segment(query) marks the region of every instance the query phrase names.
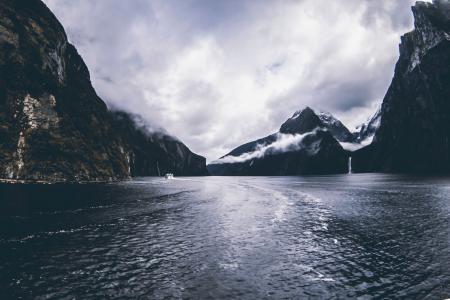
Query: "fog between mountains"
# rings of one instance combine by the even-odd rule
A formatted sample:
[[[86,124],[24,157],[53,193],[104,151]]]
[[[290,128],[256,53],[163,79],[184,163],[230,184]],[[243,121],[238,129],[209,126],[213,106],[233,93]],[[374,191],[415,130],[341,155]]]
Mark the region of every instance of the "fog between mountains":
[[[229,155],[222,158],[218,160],[212,162],[211,164],[227,164],[240,163],[255,159],[261,158],[267,155],[272,155],[289,152],[294,152],[302,149],[306,149],[306,146],[302,143],[305,137],[315,135],[319,131],[324,129],[317,128],[311,132],[303,134],[298,134],[294,135],[288,134],[276,133],[277,140],[274,142],[267,145],[258,145],[254,151],[245,153],[239,156],[233,156]],[[313,152],[316,150],[313,145],[306,150]]]

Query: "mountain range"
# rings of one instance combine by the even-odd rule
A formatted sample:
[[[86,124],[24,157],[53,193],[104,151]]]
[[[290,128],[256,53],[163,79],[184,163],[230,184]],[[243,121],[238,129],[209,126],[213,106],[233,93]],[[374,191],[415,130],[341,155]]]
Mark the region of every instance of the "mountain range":
[[[249,175],[289,175],[342,173],[347,172],[348,154],[335,138],[327,126],[331,127],[338,136],[344,136],[348,131],[345,126],[339,127],[333,122],[324,123],[311,108],[307,107],[297,112],[282,125],[278,132],[261,139],[240,146],[218,160],[208,164],[208,170],[213,175]]]
[[[277,132],[242,145],[206,166],[206,159],[190,151],[188,147],[165,131],[155,130],[140,117],[126,112],[109,109],[93,88],[87,66],[73,45],[69,43],[63,27],[41,0],[1,0],[0,5],[0,181],[66,182],[122,180],[135,176],[159,176],[169,172],[179,176],[228,175],[234,176],[324,174],[359,172],[424,173],[448,173],[450,169],[450,5],[448,1],[436,0],[431,3],[418,1],[412,8],[415,20],[414,29],[401,37],[400,54],[391,83],[381,105],[369,120],[352,132],[340,121],[330,113],[307,107],[296,112],[282,124]]]
[[[379,111],[365,123],[358,127],[356,131],[352,132],[340,121],[330,113],[307,107],[298,111],[281,125],[279,131],[264,138],[250,142],[238,147],[219,159],[210,163],[207,168],[212,175],[295,175],[308,174],[332,174],[349,172],[349,158],[354,150],[362,148],[371,142],[379,125]]]
[[[450,151],[449,147],[450,125],[450,2],[443,0],[435,0],[431,3],[418,1],[412,8],[415,21],[414,30],[401,37],[400,56],[395,68],[394,76],[381,106],[367,122],[358,127],[356,132],[352,133],[338,120],[330,114],[307,108],[296,113],[281,126],[279,132],[268,137],[240,146],[223,157],[211,163],[208,168],[213,175],[275,175],[341,173],[350,171],[357,172],[428,173],[450,173]],[[308,136],[309,143],[302,140],[292,139],[292,144],[277,151],[268,151],[256,156],[252,154],[262,149],[270,149],[281,139],[280,134],[287,134],[294,136],[301,134]],[[311,124],[307,129],[303,124]],[[348,159],[348,166],[343,162]]]

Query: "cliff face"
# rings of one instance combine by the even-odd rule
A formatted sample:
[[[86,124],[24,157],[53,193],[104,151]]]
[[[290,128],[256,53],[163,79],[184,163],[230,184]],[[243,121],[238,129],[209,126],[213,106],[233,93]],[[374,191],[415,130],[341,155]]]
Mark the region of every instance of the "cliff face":
[[[122,112],[112,112],[111,114],[114,120],[113,129],[120,139],[121,149],[125,153],[129,167],[130,176],[162,176],[167,173],[173,173],[177,176],[204,176],[209,174],[206,168],[206,159],[190,151],[188,147],[174,137],[162,132],[153,132],[145,125],[145,121],[136,115],[132,115]]]
[[[100,181],[128,178],[131,174],[127,155],[124,149],[123,140],[114,130],[114,120],[103,101],[98,97],[91,84],[88,69],[74,47],[68,42],[64,29],[47,7],[39,0],[1,0],[0,5],[0,179],[43,181]]]
[[[332,174],[348,172],[348,155],[311,108],[307,108],[295,114],[282,125],[279,132],[258,140],[240,146],[218,160],[208,165],[208,169],[212,175],[255,176],[272,176],[314,174]]]
[[[450,8],[448,1],[435,1],[431,3],[418,2],[413,8],[415,20],[415,29],[411,32],[404,35],[401,40],[399,60],[396,65],[394,77],[382,104],[380,126],[371,145],[353,154],[353,170],[357,172],[370,172],[374,171],[395,172],[450,172],[450,151],[449,147],[450,129]]]
[[[96,94],[90,83],[88,70],[74,47],[68,43],[64,30],[54,16],[39,0],[5,0],[0,3],[0,172],[0,178],[32,180],[105,180],[123,178],[128,176],[125,157],[119,150],[109,126],[110,122],[106,106]]]

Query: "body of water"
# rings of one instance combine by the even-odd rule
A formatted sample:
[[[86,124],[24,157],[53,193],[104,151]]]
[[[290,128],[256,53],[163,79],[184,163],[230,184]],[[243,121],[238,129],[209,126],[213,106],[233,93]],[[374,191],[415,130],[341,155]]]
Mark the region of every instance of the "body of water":
[[[138,178],[129,182],[89,185],[0,185],[0,298],[69,299],[109,298],[192,299],[332,299],[354,298],[369,299],[442,299],[450,296],[450,179],[371,174],[310,177],[218,177],[162,179],[156,178]]]

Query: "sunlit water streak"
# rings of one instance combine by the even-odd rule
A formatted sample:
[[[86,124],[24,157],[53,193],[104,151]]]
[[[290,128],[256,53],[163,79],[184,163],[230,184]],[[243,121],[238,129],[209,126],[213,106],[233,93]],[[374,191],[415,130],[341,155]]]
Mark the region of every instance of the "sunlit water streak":
[[[258,299],[275,298],[420,298],[441,299],[450,296],[450,180],[445,178],[423,178],[387,175],[344,175],[313,177],[238,177],[182,178],[171,180],[152,178],[139,178],[132,181],[105,185],[61,186],[0,186],[0,298],[67,298],[141,297],[154,299],[175,298],[209,299],[214,298]]]

